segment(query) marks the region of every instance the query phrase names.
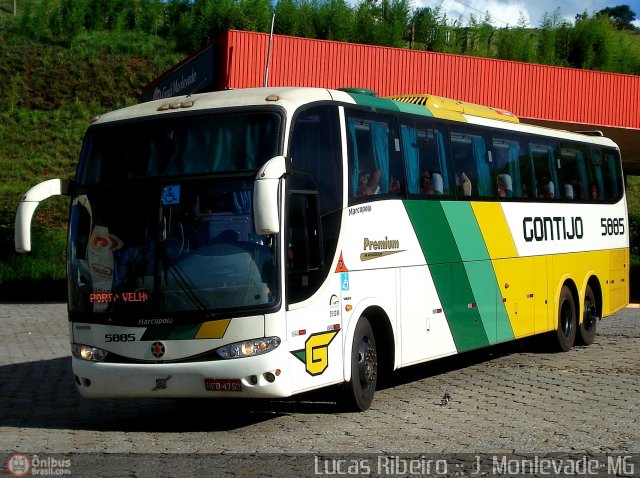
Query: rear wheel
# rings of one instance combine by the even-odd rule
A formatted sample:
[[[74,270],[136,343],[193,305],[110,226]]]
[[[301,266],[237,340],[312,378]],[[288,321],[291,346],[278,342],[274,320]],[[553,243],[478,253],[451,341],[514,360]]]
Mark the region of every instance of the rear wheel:
[[[344,389],[341,404],[346,409],[350,411],[364,411],[368,409],[372,403],[377,382],[378,368],[376,343],[372,328],[366,317],[360,317],[354,333],[351,356],[351,380],[344,385]]]
[[[597,320],[599,319],[598,310],[593,292],[590,286],[586,287],[583,309],[583,319],[578,328],[577,342],[583,345],[591,345],[595,338],[596,334]]]
[[[558,309],[558,325],[556,333],[557,343],[559,350],[565,352],[571,349],[575,341],[577,324],[577,317],[575,303],[572,294],[568,287],[564,286],[561,291]]]

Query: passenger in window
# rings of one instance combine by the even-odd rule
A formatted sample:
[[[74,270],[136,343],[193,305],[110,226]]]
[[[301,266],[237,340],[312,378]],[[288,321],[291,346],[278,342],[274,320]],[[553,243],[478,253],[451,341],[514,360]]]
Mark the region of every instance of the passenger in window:
[[[458,186],[464,196],[471,196],[472,192],[472,186],[471,181],[466,173],[467,172],[462,172],[457,179]]]
[[[377,194],[379,191],[379,185],[381,178],[381,170],[377,170],[372,173],[365,171],[361,171],[359,175],[359,183],[358,190],[355,196],[359,197]]]
[[[511,178],[504,174],[500,174],[497,178],[497,189],[498,197],[502,198],[511,197],[512,195]]]
[[[398,194],[402,192],[400,181],[396,179],[392,174],[390,177],[389,192],[392,194]]]
[[[594,200],[598,200],[599,198],[599,192],[596,183],[592,183],[590,189],[590,199]]]
[[[582,182],[575,180],[572,183],[573,191],[573,195],[574,199],[579,200],[583,200],[584,198]]]
[[[564,198],[566,199],[573,200],[574,198],[574,192],[573,185],[568,183],[564,185]]]
[[[435,194],[435,187],[433,182],[432,173],[429,171],[425,171],[421,173],[420,182],[420,190],[422,194],[431,195]]]
[[[549,180],[548,176],[543,176],[538,186],[539,193],[539,197],[546,199],[551,199],[555,197],[555,187],[553,182]]]

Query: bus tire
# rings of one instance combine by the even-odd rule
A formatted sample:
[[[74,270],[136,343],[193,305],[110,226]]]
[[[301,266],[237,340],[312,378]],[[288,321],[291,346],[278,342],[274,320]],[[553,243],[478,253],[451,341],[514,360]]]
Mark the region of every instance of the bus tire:
[[[572,293],[567,286],[563,286],[560,295],[558,307],[558,321],[556,334],[557,340],[557,345],[560,351],[565,352],[569,351],[572,347],[575,341],[577,324],[577,317],[575,304]]]
[[[576,338],[579,344],[588,346],[592,344],[595,338],[598,316],[598,309],[596,303],[594,294],[590,286],[588,284],[585,293],[583,308],[583,319],[578,328],[578,334]]]
[[[350,360],[351,364],[351,380],[345,384],[341,399],[339,403],[345,410],[357,412],[366,411],[372,403],[377,382],[378,367],[376,343],[372,328],[367,318],[363,316],[359,320],[356,326],[353,338]]]

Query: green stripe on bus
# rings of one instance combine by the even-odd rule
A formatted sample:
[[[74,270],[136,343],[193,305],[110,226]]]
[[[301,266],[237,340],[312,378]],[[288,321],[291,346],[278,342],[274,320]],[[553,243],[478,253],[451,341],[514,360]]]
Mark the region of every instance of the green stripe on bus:
[[[433,278],[435,287],[443,307],[456,348],[460,352],[489,345],[489,341],[477,308],[469,307],[475,301],[469,278],[462,262],[460,252],[441,202],[437,201],[404,201],[405,206]]]
[[[400,111],[404,113],[414,114],[423,116],[432,117],[434,116],[427,107],[410,103],[402,102],[398,102],[394,101],[395,104]]]
[[[189,325],[175,326],[167,339],[170,340],[185,340],[194,339],[200,328],[201,324],[193,324]]]
[[[469,202],[464,201],[456,202],[441,202],[445,216],[446,216],[458,249],[462,261],[473,261],[489,259],[489,254],[474,213]]]
[[[474,297],[474,302],[480,314],[489,343],[493,344],[515,338],[502,297],[495,272],[493,268],[485,241],[470,202],[444,202],[442,206],[457,244]]]
[[[166,340],[172,331],[174,326],[168,325],[164,326],[156,326],[148,327],[145,331],[143,335],[140,340],[143,341]]]
[[[414,227],[443,307],[458,351],[468,350],[512,339],[514,335],[502,298],[493,267],[489,259],[488,251],[469,202],[406,201],[405,206]]]
[[[368,95],[351,93],[349,91],[349,95],[355,100],[356,104],[373,108],[378,108],[393,111],[400,111],[399,107],[397,106],[397,102],[392,101],[387,99],[380,98]]]
[[[488,259],[487,261],[476,261],[463,263],[470,282],[474,297],[474,301],[479,312],[490,344],[494,344],[515,339],[514,333],[509,320],[505,305],[502,301],[502,296],[497,282],[496,275],[491,263]]]
[[[194,339],[200,327],[200,324],[190,324],[192,325],[174,326],[169,325],[167,326],[155,326],[147,328],[142,336],[141,341],[166,340],[185,340]]]

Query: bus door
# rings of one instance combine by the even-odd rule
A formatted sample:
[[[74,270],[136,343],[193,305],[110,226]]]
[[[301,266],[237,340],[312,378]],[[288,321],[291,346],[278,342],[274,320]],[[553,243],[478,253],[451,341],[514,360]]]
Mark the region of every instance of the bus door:
[[[328,274],[329,287],[321,287],[327,278],[317,192],[302,191],[290,191],[288,198],[289,224],[286,237],[287,256],[285,260],[286,266],[287,332],[290,346],[292,378],[295,391],[301,391],[343,380],[342,347],[342,327],[340,274]]]
[[[290,348],[291,369],[294,389],[300,391],[343,380],[342,345],[342,331],[340,274],[336,274],[334,260],[340,233],[343,205],[343,169],[341,124],[339,108],[331,103],[303,107],[294,117],[288,153],[291,157],[292,171],[286,182],[285,233],[285,301],[287,309],[287,338]]]

